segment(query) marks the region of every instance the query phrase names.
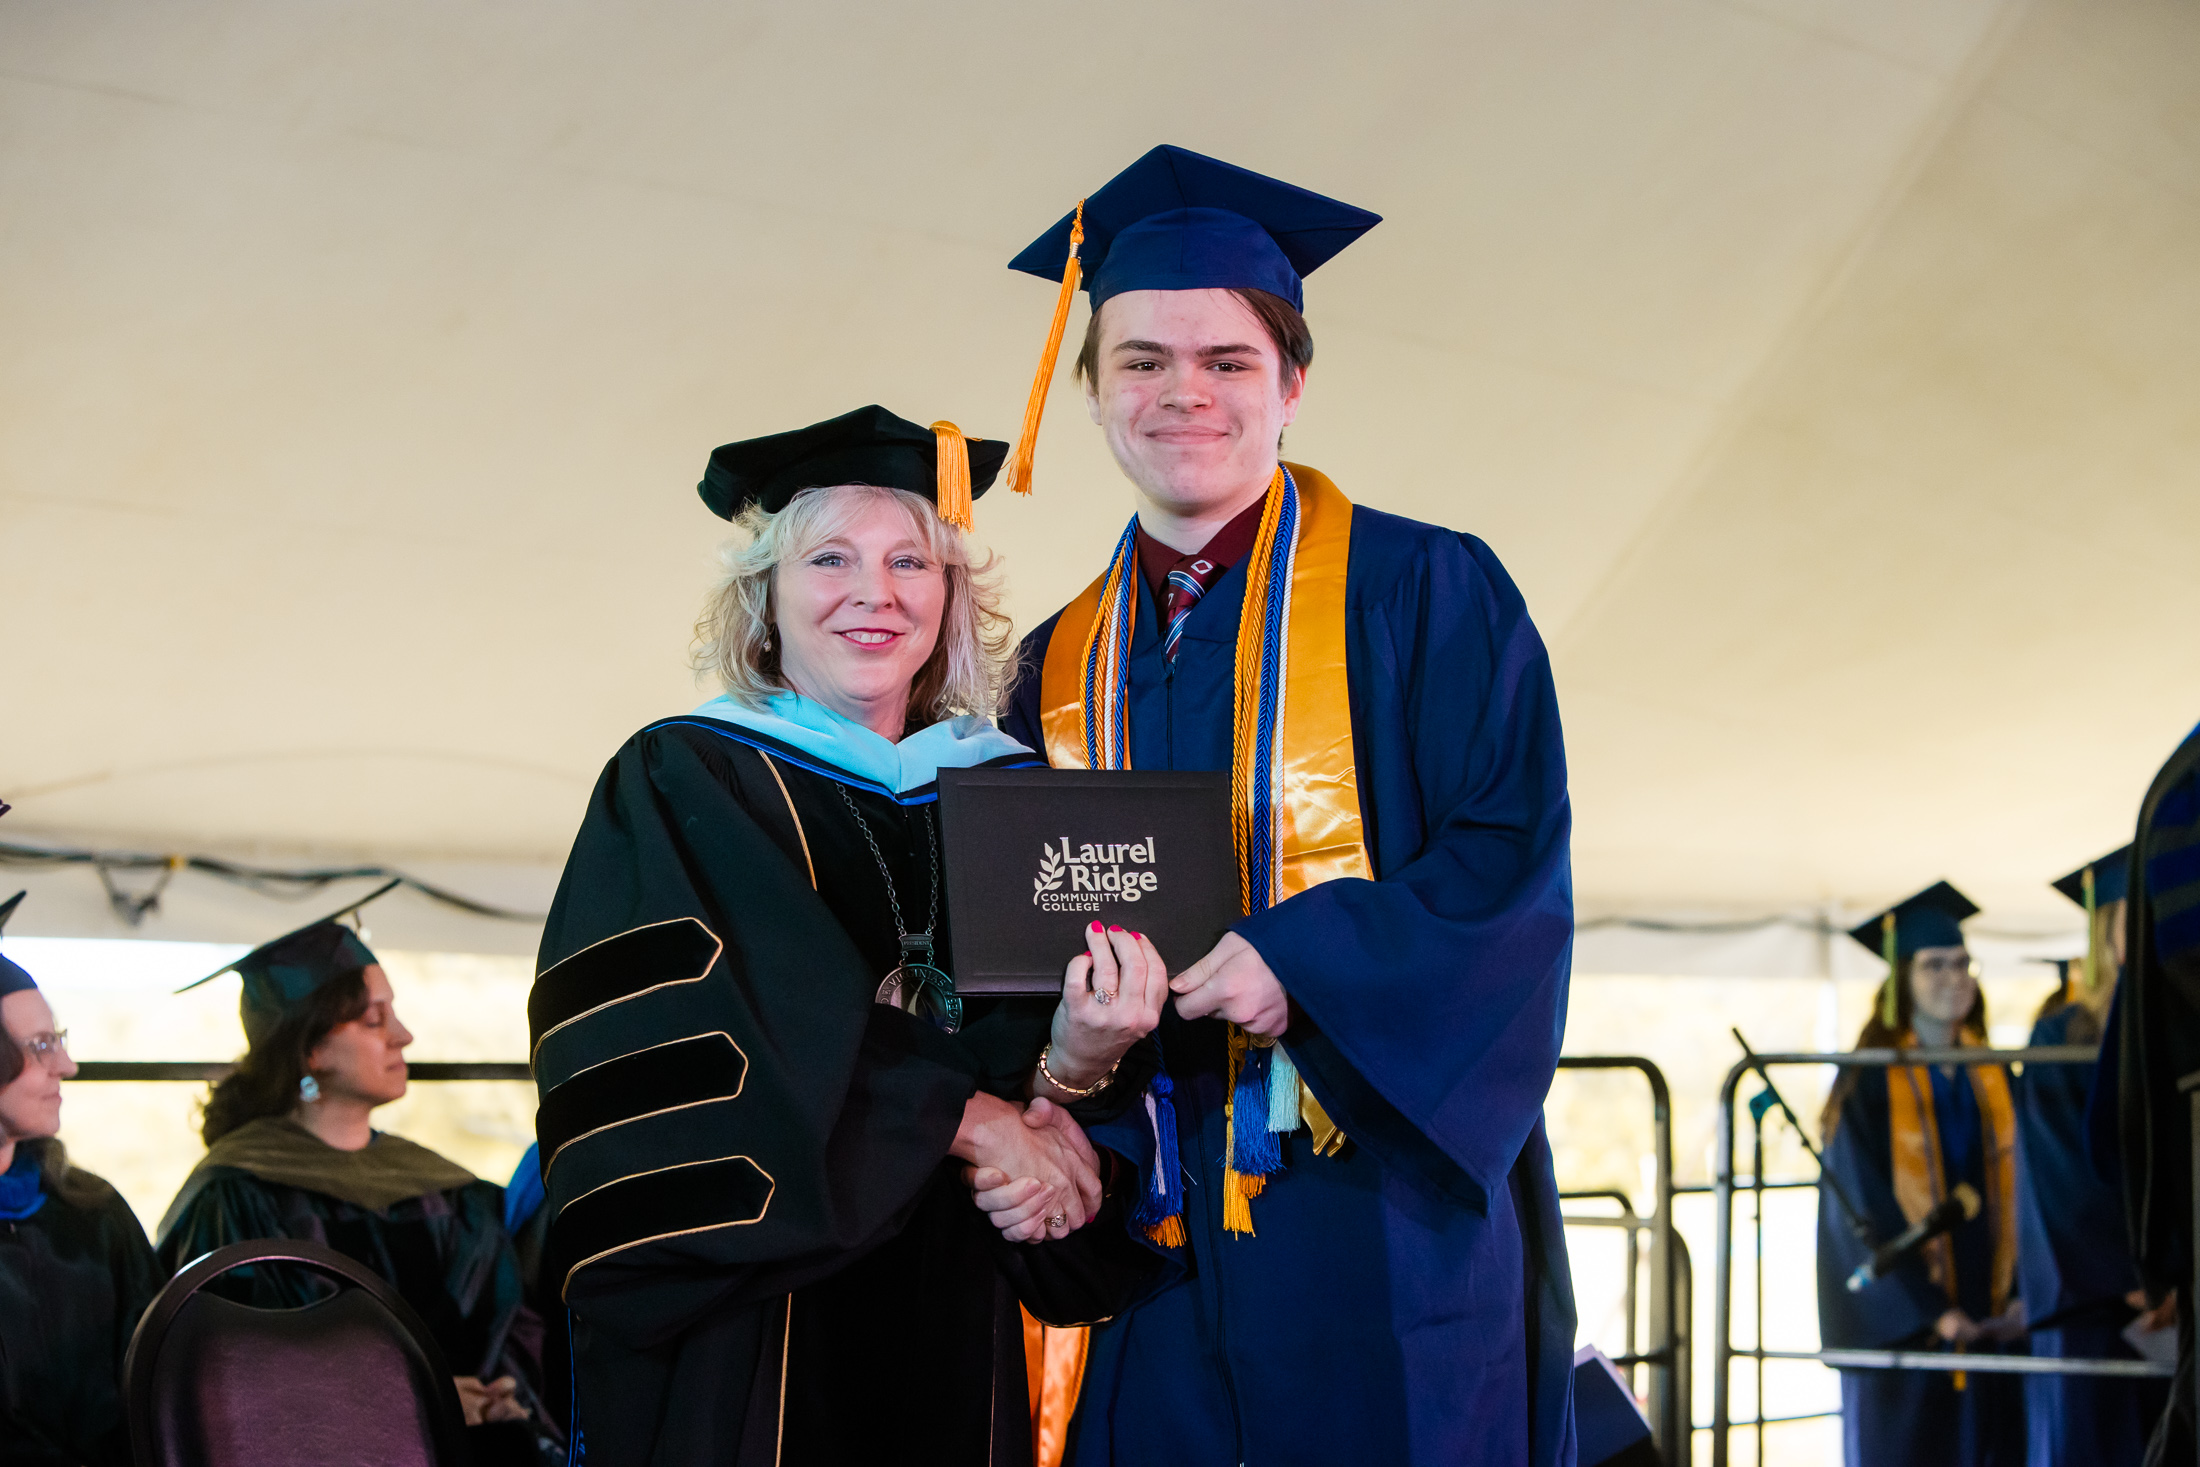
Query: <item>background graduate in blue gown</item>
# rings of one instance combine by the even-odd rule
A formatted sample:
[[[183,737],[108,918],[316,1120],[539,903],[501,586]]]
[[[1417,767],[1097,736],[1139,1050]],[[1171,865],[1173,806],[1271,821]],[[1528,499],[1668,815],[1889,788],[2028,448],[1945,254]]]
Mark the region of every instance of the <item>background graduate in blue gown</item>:
[[[2022,1336],[2023,1315],[2015,1299],[2014,1121],[2006,1074],[1998,1067],[1901,1067],[1844,1070],[1828,1100],[1822,1122],[1827,1170],[1841,1186],[1820,1188],[1817,1291],[1824,1347],[1995,1350]],[[1845,1462],[1854,1467],[2015,1467],[2024,1457],[2024,1406],[2018,1380],[2003,1374],[1925,1370],[1846,1369],[1841,1372]],[[1856,1048],[1985,1046],[1986,1006],[1958,924],[1978,909],[1943,881],[1854,930],[1852,938],[1894,960],[1889,979]],[[1857,1293],[1846,1284],[1859,1265],[1966,1181],[1984,1201],[1978,1214]],[[1870,1239],[1860,1238],[1840,1203],[1843,1195],[1859,1210]]]
[[[2020,1286],[2030,1321],[2031,1354],[2084,1359],[2138,1359],[2121,1334],[2143,1305],[2138,1274],[2129,1252],[2121,1196],[2095,1169],[2087,1149],[2086,1106],[2094,1065],[2029,1065],[2014,1087],[2019,1127]],[[2167,1398],[2167,1381],[2038,1374],[2024,1378],[2030,1463],[2037,1467],[2079,1462],[2108,1467],[2141,1462],[2147,1438]],[[2120,971],[2128,846],[2056,882],[2056,888],[2088,910],[2088,954],[2067,965],[2065,987],[2045,1007],[2028,1040],[2031,1046],[2096,1045]]]
[[[1518,592],[1491,549],[1470,536],[1344,503],[1351,538],[1335,641],[1342,664],[1314,694],[1350,714],[1343,787],[1362,824],[1369,875],[1326,880],[1246,918],[1213,954],[1168,954],[1179,998],[1159,1031],[1176,1123],[1185,1235],[1161,1284],[1094,1332],[1070,1462],[1571,1464],[1572,1301],[1542,1106],[1561,1044],[1570,956],[1569,804],[1557,706],[1547,655]],[[1310,349],[1298,279],[1374,223],[1374,216],[1177,148],[1152,152],[1084,204],[1084,258],[1096,313],[1083,353],[1092,411],[1137,493],[1138,516],[1115,562],[1136,580],[1121,690],[1130,768],[1232,770],[1237,660],[1257,537],[1272,494],[1322,494],[1310,470],[1278,474],[1279,434],[1297,408]],[[1278,1034],[1320,1107],[1349,1140],[1328,1155],[1290,1108],[1280,1165],[1251,1204],[1252,1232],[1226,1227],[1227,1019],[1256,1038]],[[1051,677],[1027,676],[1003,725],[1013,738],[1049,750]],[[1025,641],[1028,669],[1082,653],[1087,625],[1053,617]],[[1093,1136],[1154,1176],[1155,1131],[1137,1111]],[[1066,217],[1016,267],[1059,277],[1073,221]]]

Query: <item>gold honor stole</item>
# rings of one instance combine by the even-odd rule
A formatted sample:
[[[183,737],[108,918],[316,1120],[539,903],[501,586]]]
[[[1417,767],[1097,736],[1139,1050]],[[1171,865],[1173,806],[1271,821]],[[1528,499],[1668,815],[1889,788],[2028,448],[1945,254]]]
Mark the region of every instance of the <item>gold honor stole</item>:
[[[1906,1221],[1915,1224],[1947,1197],[1949,1184],[1935,1116],[1930,1071],[1924,1066],[1897,1066],[1887,1069],[1894,1192]],[[2013,1288],[2017,1250],[2015,1196],[2015,1119],[2006,1070],[1998,1065],[1965,1067],[1980,1107],[1984,1146],[1985,1205],[1992,1239],[1991,1300],[1994,1313],[2005,1309]],[[1924,1254],[1931,1280],[1955,1302],[1957,1287],[1953,1240],[1944,1234],[1927,1244]],[[1984,1047],[1985,1037],[1974,1030],[1964,1033],[1963,1044]],[[1915,1035],[1904,1036],[1901,1047],[1914,1047]]]
[[[1232,814],[1243,909],[1249,916],[1323,882],[1342,877],[1372,878],[1357,789],[1347,680],[1346,593],[1352,504],[1322,473],[1298,464],[1282,464],[1275,472],[1252,553],[1236,642]],[[1066,769],[1129,769],[1127,671],[1137,604],[1136,519],[1120,538],[1108,569],[1063,611],[1046,649],[1041,678],[1041,727],[1050,764]],[[1230,1028],[1230,1099],[1226,1103],[1225,1228],[1251,1234],[1250,1200],[1282,1165],[1278,1137],[1307,1123],[1318,1154],[1333,1154],[1344,1142],[1279,1046]],[[1157,1134],[1156,1188],[1134,1215],[1157,1241],[1180,1247],[1184,1239],[1176,1171],[1171,1086],[1164,1070],[1146,1100]]]

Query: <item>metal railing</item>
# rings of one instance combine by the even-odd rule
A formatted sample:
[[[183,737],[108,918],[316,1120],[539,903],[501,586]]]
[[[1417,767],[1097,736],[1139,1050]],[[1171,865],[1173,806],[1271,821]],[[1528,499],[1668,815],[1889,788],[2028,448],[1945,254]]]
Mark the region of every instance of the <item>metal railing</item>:
[[[1900,1350],[1847,1349],[1803,1351],[1765,1349],[1763,1329],[1763,1192],[1817,1186],[1817,1181],[1768,1181],[1764,1176],[1763,1116],[1752,1108],[1752,1165],[1747,1187],[1739,1185],[1735,1168],[1736,1098],[1741,1079],[1752,1072],[1770,1066],[1828,1065],[1843,1068],[1886,1069],[1894,1066],[2048,1064],[2093,1063],[2098,1051],[2086,1045],[2014,1049],[1880,1049],[1830,1053],[1797,1052],[1756,1054],[1738,1061],[1727,1073],[1720,1088],[1714,1193],[1716,1232],[1712,1467],[1728,1467],[1730,1441],[1732,1368],[1737,1358],[1753,1362],[1757,1372],[1756,1415],[1747,1423],[1758,1430],[1758,1461],[1763,1461],[1764,1402],[1763,1371],[1767,1360],[1815,1361],[1834,1368],[1924,1369],[1981,1373],[2156,1377],[2172,1375],[2173,1367],[2140,1360],[2105,1360]],[[1734,1204],[1738,1190],[1756,1193],[1756,1328],[1752,1349],[1737,1349],[1732,1342]],[[2200,1210],[2200,1168],[2196,1168],[2195,1207]],[[2195,1119],[2200,1119],[2200,1090],[2194,1096]]]
[[[1633,1070],[1644,1076],[1652,1101],[1654,1175],[1652,1212],[1644,1220],[1621,1193],[1603,1192],[1561,1196],[1617,1198],[1625,1210],[1617,1217],[1566,1216],[1566,1224],[1625,1228],[1629,1242],[1627,1353],[1613,1362],[1631,1373],[1637,1366],[1648,1369],[1653,1440],[1668,1461],[1685,1460],[1689,1441],[1692,1361],[1688,1330],[1693,1278],[1675,1227],[1671,1093],[1661,1070],[1649,1059],[1637,1056],[1564,1056],[1557,1062],[1560,1070]],[[1649,1231],[1649,1303],[1646,1347],[1636,1351],[1637,1236],[1643,1230]]]
[[[1647,1370],[1654,1442],[1669,1461],[1685,1460],[1692,1437],[1692,1350],[1689,1334],[1693,1290],[1691,1261],[1675,1227],[1671,1095],[1664,1075],[1652,1061],[1637,1056],[1566,1056],[1557,1065],[1567,1070],[1633,1070],[1644,1076],[1653,1106],[1654,1207],[1647,1217],[1639,1215],[1627,1195],[1615,1191],[1562,1194],[1563,1198],[1615,1200],[1623,1210],[1616,1217],[1566,1216],[1567,1226],[1616,1227],[1626,1231],[1628,1242],[1626,1351],[1612,1363],[1629,1372]],[[233,1061],[79,1061],[75,1080],[94,1082],[217,1082],[233,1069]],[[533,1077],[525,1063],[481,1061],[420,1061],[408,1065],[408,1078],[421,1082],[526,1081]],[[1649,1303],[1646,1348],[1637,1349],[1638,1273],[1643,1256],[1636,1239],[1648,1232]]]

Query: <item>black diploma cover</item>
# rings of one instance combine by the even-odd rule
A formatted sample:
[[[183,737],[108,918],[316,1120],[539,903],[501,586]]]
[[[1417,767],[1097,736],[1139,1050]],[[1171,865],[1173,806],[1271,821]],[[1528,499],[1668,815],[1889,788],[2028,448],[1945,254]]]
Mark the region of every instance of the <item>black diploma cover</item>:
[[[1059,994],[1069,959],[1086,950],[1085,931],[1094,920],[1147,934],[1173,974],[1203,957],[1242,914],[1230,816],[1229,775],[1223,772],[942,769],[939,773],[939,804],[956,989],[963,994]]]

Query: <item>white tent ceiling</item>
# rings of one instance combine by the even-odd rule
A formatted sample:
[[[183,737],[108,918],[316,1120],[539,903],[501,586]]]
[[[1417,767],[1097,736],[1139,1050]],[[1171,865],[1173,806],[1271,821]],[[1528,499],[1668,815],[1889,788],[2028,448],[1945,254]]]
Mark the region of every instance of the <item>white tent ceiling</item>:
[[[1574,766],[1579,890],[1590,910],[1727,910],[1880,899],[1947,874],[2014,926],[2061,920],[2040,881],[2123,839],[2146,779],[2200,710],[2200,10],[2188,0],[1478,0],[1474,3],[759,4],[10,3],[0,8],[0,781],[10,838],[430,863],[492,895],[540,902],[600,763],[636,725],[698,701],[683,653],[720,530],[691,492],[710,446],[873,402],[999,436],[1012,432],[1052,292],[1002,264],[1072,201],[1155,141],[1177,141],[1375,208],[1387,221],[1309,285],[1320,358],[1292,449],[1364,502],[1478,532],[1508,561],[1553,647]],[[1128,510],[1127,493],[1065,384],[1057,387],[1034,500],[986,499],[980,528],[1007,557],[1019,623],[1042,618],[1092,572]],[[244,937],[268,921],[249,899],[193,895],[185,878],[157,935]],[[95,884],[49,875],[18,931],[105,931]]]

